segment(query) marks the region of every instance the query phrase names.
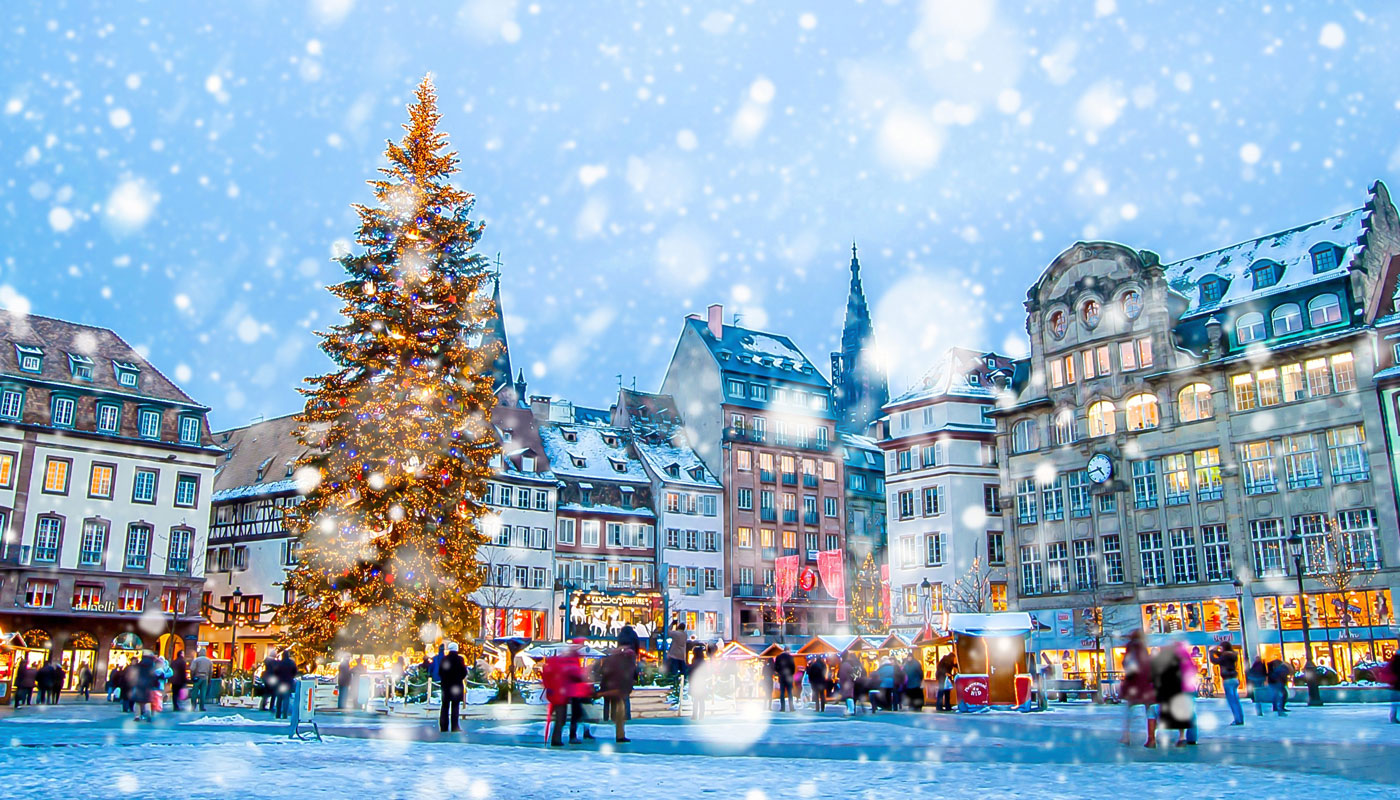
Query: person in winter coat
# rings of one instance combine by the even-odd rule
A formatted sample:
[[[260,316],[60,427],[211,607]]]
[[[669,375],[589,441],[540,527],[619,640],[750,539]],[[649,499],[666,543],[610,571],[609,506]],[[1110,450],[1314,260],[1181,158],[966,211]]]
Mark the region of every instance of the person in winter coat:
[[[925,699],[923,686],[924,676],[923,667],[915,656],[910,654],[900,667],[904,674],[905,695],[912,710],[919,711],[924,707]]]
[[[1264,704],[1271,704],[1270,692],[1267,681],[1268,670],[1263,658],[1257,655],[1245,674],[1250,688],[1251,698],[1254,704],[1257,716],[1264,716]]]
[[[583,722],[584,739],[593,739],[585,717],[583,700],[592,694],[592,686],[586,677],[580,655],[583,638],[571,639],[570,647],[546,659],[542,669],[542,677],[547,699],[551,706],[552,727],[551,732],[551,746],[563,746],[562,734],[565,718],[568,717],[570,734],[569,744],[579,744],[578,727]]]
[[[687,655],[689,651],[689,638],[684,622],[677,621],[670,634],[670,643],[666,657],[666,664],[669,675],[685,676],[687,669]],[[630,644],[619,639],[619,646],[627,646]]]
[[[280,719],[289,719],[293,692],[299,671],[290,649],[284,649],[280,659],[276,664],[277,692],[275,699],[275,718]]]
[[[1389,671],[1389,684],[1391,691],[1391,699],[1389,721],[1393,724],[1400,724],[1400,652],[1393,654],[1387,663]]]
[[[795,710],[792,697],[793,684],[796,671],[795,662],[790,652],[784,647],[783,651],[777,654],[773,661],[773,667],[778,686],[778,691],[781,711]]]
[[[344,710],[349,704],[350,687],[352,676],[349,655],[344,655],[337,666],[337,707]]]
[[[170,664],[171,674],[170,686],[171,690],[172,704],[175,711],[180,711],[181,696],[185,691],[189,681],[188,674],[188,666],[183,649]]]
[[[841,687],[841,695],[846,708],[846,717],[854,715],[860,695],[861,683],[864,678],[864,670],[858,659],[852,654],[847,654],[841,663],[839,679]]]
[[[94,675],[93,671],[89,665],[83,664],[80,668],[78,674],[78,682],[76,691],[82,695],[85,702],[90,699],[90,694],[94,680]]]
[[[896,671],[889,659],[885,658],[877,668],[874,676],[874,687],[876,691],[869,692],[869,699],[872,715],[876,712],[877,708],[882,706],[889,710],[893,708],[891,701],[895,690],[895,677]]]
[[[153,695],[158,689],[159,677],[157,673],[157,663],[153,653],[147,649],[142,652],[140,660],[135,663],[135,679],[132,694],[133,709],[136,721],[152,721],[152,701]]]
[[[43,665],[37,670],[35,687],[39,704],[49,704],[52,691],[54,666],[50,660]]]
[[[1155,747],[1156,742],[1155,735],[1157,723],[1156,694],[1150,658],[1145,643],[1145,639],[1142,629],[1137,629],[1130,634],[1123,661],[1124,674],[1121,695],[1126,711],[1120,742],[1126,746],[1129,742],[1129,729],[1133,715],[1133,707],[1144,706],[1147,726],[1147,740],[1145,746],[1149,748]]]
[[[1273,702],[1273,709],[1279,717],[1287,715],[1286,706],[1288,698],[1290,679],[1295,670],[1290,665],[1280,659],[1275,659],[1268,663],[1267,679]]]
[[[827,673],[827,665],[824,659],[815,656],[809,662],[807,670],[807,678],[811,687],[815,712],[824,712],[826,704],[825,700],[828,682]]]
[[[130,713],[134,710],[136,689],[139,678],[139,669],[140,658],[128,663],[122,672],[120,681],[123,713]]]
[[[273,650],[269,649],[264,659],[261,677],[263,687],[260,702],[260,711],[266,711],[271,707],[275,714],[276,681],[277,657]]]
[[[113,702],[120,698],[121,693],[122,675],[123,671],[121,667],[113,665],[107,674],[106,685],[107,698],[108,702]]]
[[[1195,713],[1195,698],[1198,685],[1198,672],[1187,646],[1180,641],[1171,645],[1160,648],[1153,660],[1153,677],[1160,724],[1164,727],[1178,732],[1177,746],[1195,743],[1194,737],[1187,734],[1196,728]]]
[[[191,711],[197,704],[200,711],[205,711],[209,686],[212,678],[213,663],[204,651],[200,651],[191,664],[190,671],[193,685],[190,703]]]
[[[610,713],[615,729],[615,742],[622,743],[631,741],[625,736],[626,705],[635,684],[637,663],[635,651],[626,646],[620,646],[602,660],[601,675],[602,694],[610,707]]]
[[[692,706],[691,720],[696,721],[703,720],[705,707],[711,682],[711,668],[706,659],[706,650],[704,646],[698,646],[694,649],[689,666],[689,676],[688,681]]]
[[[33,694],[36,688],[38,679],[38,669],[27,663],[21,663],[15,674],[15,683],[13,693],[13,702],[16,709],[23,705],[31,705],[33,701]]]
[[[906,677],[901,665],[896,664],[892,658],[889,662],[894,675],[893,680],[893,689],[889,696],[889,704],[892,711],[897,711],[901,710],[901,702],[904,696],[906,687]]]
[[[447,643],[446,652],[438,666],[438,670],[442,687],[442,701],[439,719],[440,732],[460,732],[460,709],[465,693],[464,684],[468,674],[466,662],[459,652],[457,643]]]
[[[957,671],[955,654],[951,651],[939,659],[935,667],[935,681],[937,685],[936,706],[936,711],[953,711],[953,693],[954,679]]]
[[[1233,720],[1232,725],[1240,726],[1244,724],[1243,713],[1238,691],[1240,683],[1239,676],[1239,656],[1234,650],[1232,643],[1225,642],[1210,652],[1210,663],[1218,668],[1220,676],[1222,680],[1228,706],[1232,714]]]

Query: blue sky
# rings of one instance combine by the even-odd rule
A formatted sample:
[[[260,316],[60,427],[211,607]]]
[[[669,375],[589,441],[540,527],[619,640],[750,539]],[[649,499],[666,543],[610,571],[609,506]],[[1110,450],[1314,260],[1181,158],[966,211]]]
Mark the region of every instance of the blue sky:
[[[298,381],[327,367],[312,331],[331,322],[338,308],[322,287],[340,276],[331,255],[348,244],[386,137],[397,137],[412,86],[428,71],[438,81],[445,126],[462,158],[461,186],[477,194],[487,253],[501,253],[512,356],[536,390],[605,406],[620,375],[655,390],[686,314],[718,301],[746,323],[790,334],[820,366],[839,339],[851,238],[859,240],[867,291],[896,392],[954,343],[1018,350],[1026,288],[1056,254],[1080,238],[1113,238],[1172,260],[1362,205],[1370,181],[1400,173],[1400,88],[1395,39],[1400,7],[1393,3],[979,2],[975,0],[689,3],[286,1],[237,3],[9,2],[0,18],[0,304],[114,328],[213,410],[216,428],[299,409]]]

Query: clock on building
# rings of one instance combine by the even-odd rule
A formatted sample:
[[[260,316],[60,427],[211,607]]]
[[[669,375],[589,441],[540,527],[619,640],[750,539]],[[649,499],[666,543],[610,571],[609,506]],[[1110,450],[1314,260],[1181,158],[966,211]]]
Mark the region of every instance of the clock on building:
[[[1104,483],[1111,477],[1113,469],[1112,461],[1107,455],[1100,453],[1090,458],[1087,464],[1087,470],[1089,478],[1095,483],[1100,484]]]

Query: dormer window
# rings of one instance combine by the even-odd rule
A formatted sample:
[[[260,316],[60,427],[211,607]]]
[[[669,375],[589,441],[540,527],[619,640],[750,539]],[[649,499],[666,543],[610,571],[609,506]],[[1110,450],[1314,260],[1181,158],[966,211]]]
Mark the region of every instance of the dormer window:
[[[980,386],[980,375],[976,373],[969,373],[966,377],[969,385],[974,386]]]
[[[512,436],[513,432],[507,429],[501,431],[501,438],[502,442],[509,442],[512,440]]]
[[[582,505],[587,506],[591,505],[591,497],[592,485],[587,483],[579,483],[580,497],[580,501]]]
[[[1084,302],[1081,313],[1084,324],[1091,329],[1095,328],[1098,324],[1101,317],[1101,307],[1097,300],[1090,299]]]
[[[525,472],[535,472],[535,457],[531,455],[526,455],[521,457],[521,469]]]
[[[669,465],[665,469],[667,475],[673,478],[679,478],[680,470],[679,465],[674,463]]]
[[[696,481],[702,481],[704,478],[704,472],[702,467],[696,467],[689,471],[691,478]]]
[[[610,434],[604,434],[602,438],[605,444],[610,447],[614,447],[618,446],[618,439],[614,436]]]
[[[295,461],[290,460],[286,463],[286,467],[284,477],[289,478],[293,477],[295,470]]]
[[[140,411],[138,418],[138,430],[140,437],[148,439],[159,439],[161,428],[161,416],[160,412],[152,409],[144,409]]]
[[[138,383],[138,379],[139,369],[133,364],[113,361],[114,371],[119,384],[124,387],[135,388]]]
[[[634,490],[629,487],[621,487],[621,499],[623,508],[630,509],[634,507],[633,502]]]
[[[270,465],[272,458],[270,457],[263,460],[258,466],[256,474],[256,480],[261,482],[264,478],[266,473],[266,468]]]
[[[1281,277],[1282,267],[1278,263],[1266,261],[1258,264],[1252,268],[1253,286],[1255,290],[1271,287],[1277,284]]]
[[[1223,296],[1226,283],[1221,279],[1213,277],[1208,279],[1201,281],[1199,285],[1200,297],[1200,304],[1203,306],[1212,305],[1220,302]]]
[[[1311,250],[1311,255],[1314,273],[1321,273],[1334,269],[1339,266],[1337,247],[1330,243],[1325,243],[1316,246]]]
[[[561,429],[562,438],[567,442],[574,443],[578,441],[577,431],[568,429]]]
[[[93,361],[86,356],[80,354],[68,353],[70,369],[71,373],[75,379],[91,381],[93,377]]]
[[[20,371],[35,373],[39,373],[42,368],[43,353],[41,348],[16,344],[17,358]]]
[[[182,444],[198,444],[200,440],[201,430],[201,422],[199,417],[195,416],[182,416],[180,420],[179,439]]]
[[[580,469],[586,468],[587,463],[586,458],[576,455],[570,453],[570,457],[573,467]]]
[[[620,473],[625,473],[627,470],[627,465],[626,461],[622,459],[610,458],[610,462],[615,472]]]

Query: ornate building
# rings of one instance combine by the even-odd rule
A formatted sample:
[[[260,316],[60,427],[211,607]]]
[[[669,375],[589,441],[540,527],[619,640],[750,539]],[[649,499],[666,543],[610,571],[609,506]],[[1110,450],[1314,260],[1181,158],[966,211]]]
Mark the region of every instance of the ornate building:
[[[837,419],[838,431],[865,435],[870,425],[880,417],[882,408],[888,401],[888,386],[885,374],[877,359],[873,327],[862,285],[856,247],[853,242],[850,266],[851,278],[840,352],[831,354],[832,400]]]
[[[1034,645],[1072,676],[1118,666],[1117,638],[1139,626],[1150,635],[1184,635],[1197,656],[1221,639],[1301,663],[1308,638],[1313,661],[1347,672],[1358,661],[1385,656],[1396,648],[1392,592],[1400,587],[1395,499],[1376,384],[1376,319],[1391,311],[1400,229],[1386,188],[1377,182],[1365,207],[1163,266],[1155,254],[1108,242],[1077,243],[1056,258],[1029,290],[1026,304],[1031,356],[1017,365],[1013,395],[997,410],[1006,547],[1019,607],[1041,620]],[[1366,576],[1352,590],[1339,592],[1329,577],[1348,564]],[[1295,551],[1303,572],[1306,600],[1300,610]]]

